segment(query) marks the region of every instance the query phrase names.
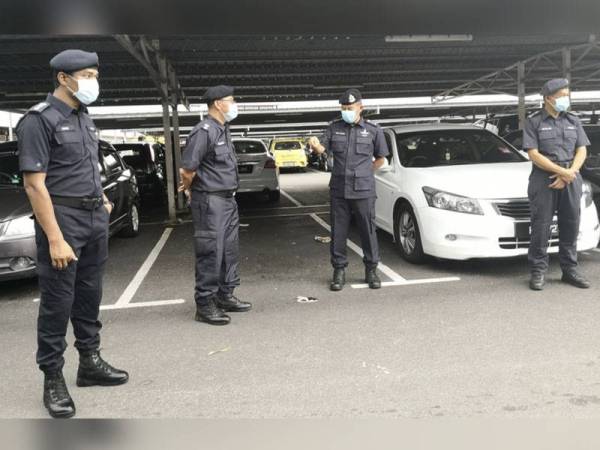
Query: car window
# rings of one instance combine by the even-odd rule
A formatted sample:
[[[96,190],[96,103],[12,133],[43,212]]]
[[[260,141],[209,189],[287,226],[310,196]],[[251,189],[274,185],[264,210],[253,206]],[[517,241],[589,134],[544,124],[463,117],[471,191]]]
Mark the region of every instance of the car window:
[[[116,154],[111,151],[103,150],[103,157],[106,174],[109,177],[113,176],[121,172],[122,168],[119,160]]]
[[[287,141],[285,142],[276,142],[274,146],[274,150],[300,150],[303,148],[301,142]]]
[[[436,130],[397,135],[397,143],[399,158],[404,167],[429,167],[453,165],[513,162],[522,162],[527,160],[514,149],[492,133],[484,130]]]
[[[592,129],[585,127],[584,130],[591,144],[587,148],[589,154],[600,155],[600,127],[597,128],[595,127]]]
[[[389,152],[389,153],[386,158],[387,158],[389,165],[393,165],[393,152],[392,137],[390,133],[386,132],[384,133]]]
[[[22,175],[19,169],[19,165],[18,156],[14,153],[10,152],[12,153],[0,154],[0,186],[22,186],[23,182]]]
[[[235,152],[238,154],[261,154],[266,153],[265,148],[262,143],[258,142],[248,141],[234,141],[233,144],[234,144]]]

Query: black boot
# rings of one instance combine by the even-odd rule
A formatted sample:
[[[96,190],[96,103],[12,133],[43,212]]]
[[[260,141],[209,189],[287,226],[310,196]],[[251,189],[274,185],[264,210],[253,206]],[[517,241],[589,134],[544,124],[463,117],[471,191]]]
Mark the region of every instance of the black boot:
[[[252,304],[248,302],[241,301],[236,297],[232,295],[219,294],[216,303],[218,308],[219,308],[226,312],[244,312],[248,311],[252,308]]]
[[[76,384],[80,387],[85,387],[97,385],[102,386],[114,386],[124,384],[128,381],[129,377],[128,373],[122,370],[117,369],[113,367],[101,358],[99,350],[98,351],[84,352],[80,353],[80,360]]]
[[[561,281],[582,289],[586,289],[591,286],[590,282],[582,275],[578,273],[575,269],[569,269],[571,270],[564,271],[562,276]]]
[[[538,291],[543,290],[545,283],[545,276],[543,273],[535,272],[530,275],[531,276],[529,284],[530,289]]]
[[[212,325],[226,325],[230,323],[230,317],[224,313],[225,312],[216,305],[216,299],[212,298],[205,304],[201,305],[197,304],[197,308],[195,318],[195,320],[201,322],[205,322]]]
[[[378,276],[376,271],[376,267],[372,267],[374,268],[366,268],[365,271],[365,280],[371,289],[377,289],[381,288],[381,282]]]
[[[74,403],[69,393],[61,370],[45,373],[44,385],[43,402],[51,417],[56,418],[69,418],[74,416],[76,412]]]
[[[334,270],[333,277],[332,281],[330,285],[330,290],[335,291],[341,291],[343,288],[345,284],[345,269],[343,268],[335,268]]]

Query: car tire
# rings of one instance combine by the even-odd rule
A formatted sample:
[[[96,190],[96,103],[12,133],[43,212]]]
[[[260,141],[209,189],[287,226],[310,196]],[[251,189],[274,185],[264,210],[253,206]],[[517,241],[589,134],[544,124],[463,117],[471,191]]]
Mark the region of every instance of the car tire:
[[[399,206],[394,216],[394,238],[396,246],[403,259],[414,264],[422,264],[426,262],[427,258],[423,251],[419,227],[414,213],[410,205],[405,203]]]
[[[132,203],[126,219],[126,223],[123,229],[117,234],[121,237],[125,237],[129,238],[136,237],[139,233],[139,222],[140,224],[139,215],[139,208],[136,203]]]
[[[281,201],[280,200],[280,195],[281,195],[279,190],[273,190],[275,191],[270,191],[268,194],[268,201],[273,203]]]

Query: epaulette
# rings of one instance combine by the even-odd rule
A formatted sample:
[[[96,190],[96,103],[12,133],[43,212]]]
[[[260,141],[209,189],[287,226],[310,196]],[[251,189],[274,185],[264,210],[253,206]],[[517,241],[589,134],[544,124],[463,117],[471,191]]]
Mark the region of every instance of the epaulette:
[[[37,104],[30,108],[27,112],[40,113],[42,112],[50,106],[50,103],[45,101]]]

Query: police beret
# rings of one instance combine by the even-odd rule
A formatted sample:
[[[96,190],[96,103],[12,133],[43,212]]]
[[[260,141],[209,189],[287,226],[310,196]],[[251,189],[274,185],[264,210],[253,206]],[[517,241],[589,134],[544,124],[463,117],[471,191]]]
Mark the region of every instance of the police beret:
[[[230,96],[234,95],[234,88],[230,86],[222,85],[218,85],[220,86],[216,86],[208,88],[202,98],[203,102],[207,103]]]
[[[562,78],[556,78],[558,79],[553,79],[546,82],[542,88],[541,92],[542,96],[547,96],[551,95],[560,90],[564,88],[569,88],[569,80]]]
[[[56,71],[72,72],[92,67],[99,67],[99,62],[97,53],[93,53],[75,49],[70,49],[59,53],[50,60],[50,67]]]
[[[357,89],[349,89],[340,97],[339,102],[342,105],[347,105],[355,103],[362,100],[361,92]]]

